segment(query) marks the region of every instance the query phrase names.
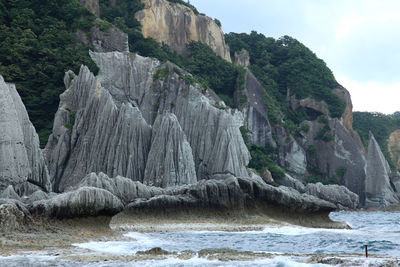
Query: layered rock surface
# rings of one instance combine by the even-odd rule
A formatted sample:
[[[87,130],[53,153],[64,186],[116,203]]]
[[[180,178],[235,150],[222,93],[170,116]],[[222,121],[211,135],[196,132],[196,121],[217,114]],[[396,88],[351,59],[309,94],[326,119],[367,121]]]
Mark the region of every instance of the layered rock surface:
[[[172,65],[168,64],[160,66],[159,61],[127,53],[91,53],[92,58],[101,70],[96,78],[86,67],[82,67],[79,74],[72,81],[68,78],[71,74],[66,74],[65,83],[68,89],[61,95],[60,107],[56,114],[53,132],[46,147],[47,160],[55,191],[63,191],[79,183],[88,172],[103,172],[112,177],[119,175],[148,184],[164,187],[192,183],[200,179],[208,179],[212,174],[229,173],[239,177],[248,177],[246,167],[250,158],[238,128],[244,123],[240,112],[215,108],[216,100],[201,93],[203,89],[198,85],[190,85],[185,82],[182,75],[191,75],[183,72],[174,73]],[[156,72],[165,73],[163,77],[153,81]],[[152,120],[159,116],[154,125]]]
[[[366,173],[366,206],[375,207],[384,207],[394,203],[398,203],[398,199],[393,189],[390,184],[390,180],[389,178],[391,171],[388,163],[383,155],[381,150],[377,142],[372,134],[370,132],[370,138],[368,148],[367,158]]]
[[[17,186],[28,182],[37,185],[46,191],[50,190],[50,181],[44,158],[39,146],[39,139],[33,126],[29,119],[27,112],[16,90],[15,85],[6,83],[0,74],[0,191],[11,185]]]
[[[212,48],[216,54],[228,61],[231,62],[229,47],[225,44],[224,35],[220,27],[209,17],[202,15],[197,15],[188,7],[180,4],[168,2],[167,0],[141,0],[144,4],[144,9],[136,13],[135,18],[142,24],[142,33],[145,38],[152,38],[160,43],[164,43],[170,46],[172,50],[182,53],[185,51],[186,45],[192,41],[199,41],[206,44]]]

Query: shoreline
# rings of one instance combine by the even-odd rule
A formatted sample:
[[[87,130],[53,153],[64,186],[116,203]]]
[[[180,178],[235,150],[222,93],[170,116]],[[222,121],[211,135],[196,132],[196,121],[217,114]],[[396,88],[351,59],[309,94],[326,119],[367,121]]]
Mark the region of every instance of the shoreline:
[[[246,216],[232,220],[222,216],[218,218],[212,218],[205,216],[193,216],[189,217],[171,215],[167,220],[166,216],[141,216],[133,217],[129,214],[121,213],[113,217],[95,217],[78,219],[56,220],[48,220],[44,218],[36,218],[37,223],[27,230],[4,233],[0,232],[0,262],[6,257],[14,258],[35,257],[38,253],[43,259],[38,259],[38,267],[42,260],[51,267],[54,262],[75,263],[79,266],[89,263],[107,263],[114,264],[126,262],[143,262],[177,260],[183,264],[198,260],[211,264],[216,261],[223,263],[235,262],[246,263],[268,261],[273,261],[280,258],[296,262],[310,264],[350,264],[354,266],[361,265],[367,261],[371,263],[393,263],[400,264],[400,258],[371,254],[367,259],[361,254],[342,254],[338,255],[326,254],[295,254],[247,251],[240,251],[229,249],[203,249],[199,251],[192,250],[171,252],[156,247],[130,254],[122,253],[106,253],[76,246],[88,242],[131,242],[136,240],[126,235],[129,232],[147,233],[158,232],[189,231],[223,231],[230,232],[253,231],[261,231],[266,227],[300,226],[274,219],[270,217],[257,215]],[[43,224],[38,226],[39,221]]]

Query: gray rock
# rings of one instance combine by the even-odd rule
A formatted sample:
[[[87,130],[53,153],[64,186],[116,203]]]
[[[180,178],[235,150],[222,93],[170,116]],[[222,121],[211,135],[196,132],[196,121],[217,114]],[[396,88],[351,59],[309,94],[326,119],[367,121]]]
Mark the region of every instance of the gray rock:
[[[110,176],[122,175],[133,179],[142,181],[148,152],[150,150],[151,128],[143,118],[140,111],[130,103],[115,103],[111,94],[99,84],[86,67],[82,67],[79,74],[72,82],[70,87],[61,96],[60,107],[56,114],[53,132],[46,147],[48,163],[54,186],[54,190],[63,191],[68,187],[76,185],[88,173],[101,171]],[[75,120],[70,131],[64,126],[71,123],[66,113],[75,113]]]
[[[239,52],[235,52],[234,57],[234,64],[237,66],[241,66],[246,68],[246,67],[250,66],[250,58],[249,53],[247,50],[243,49],[238,53]]]
[[[15,191],[12,185],[9,185],[2,193],[0,196],[0,198],[4,198],[13,199],[20,201],[21,201],[21,199],[17,193]]]
[[[68,88],[61,96],[60,106],[55,117],[53,132],[46,147],[46,156],[55,191],[61,192],[78,184],[90,172],[103,172],[110,177],[122,176],[137,181],[166,186],[192,183],[199,179],[205,179],[214,174],[230,173],[240,177],[247,177],[246,166],[251,158],[243,141],[239,128],[243,123],[243,115],[235,110],[222,110],[216,107],[216,100],[212,94],[203,95],[201,85],[190,85],[180,76],[189,74],[183,71],[178,75],[171,64],[162,65],[156,60],[126,53],[113,52],[111,53],[89,53],[100,69],[98,76],[94,77],[86,67],[82,67],[79,74],[71,80],[67,77],[64,82]],[[153,74],[162,68],[166,68],[168,76],[153,81]],[[162,169],[157,166],[160,162],[148,159],[149,154],[151,158],[160,157],[160,151],[166,156]],[[152,128],[154,118],[157,113],[160,118]],[[190,154],[192,153],[196,174],[194,174]],[[163,181],[155,181],[155,177]]]
[[[315,196],[319,198],[333,203],[339,207],[342,206],[346,208],[353,209],[358,208],[359,202],[359,196],[347,189],[346,187],[338,185],[324,185],[321,183],[317,183],[315,184],[307,184],[305,191],[307,194]]]
[[[375,207],[382,208],[394,203],[398,203],[398,200],[395,196],[395,194],[390,184],[389,176],[391,172],[389,165],[382,153],[382,151],[371,132],[369,141],[367,157],[365,189],[366,193],[366,207]]]
[[[223,180],[204,180],[200,181],[196,184],[183,187],[174,194],[164,194],[158,195],[149,199],[138,199],[126,206],[127,210],[138,212],[150,212],[155,211],[174,212],[183,210],[192,211],[199,209],[202,211],[211,210],[241,210],[245,208],[274,206],[295,212],[305,212],[309,213],[328,212],[336,209],[335,205],[331,203],[313,196],[305,194],[301,194],[297,191],[283,186],[278,188],[267,184],[259,177],[249,178],[237,178],[230,176]]]
[[[305,193],[305,187],[303,183],[297,179],[296,179],[285,173],[285,175],[281,178],[276,178],[275,180],[278,184],[295,189],[296,190],[301,193]]]
[[[0,232],[4,232],[9,233],[10,231],[14,231],[24,229],[27,223],[29,217],[25,215],[23,211],[20,210],[16,204],[12,203],[8,203],[6,204],[0,204]]]
[[[149,198],[162,193],[162,189],[155,187],[143,185],[142,183],[120,176],[113,178],[109,178],[106,174],[102,173],[97,174],[93,173],[89,173],[75,188],[75,190],[85,186],[88,187],[94,187],[103,189],[108,191],[119,198],[124,204],[131,202],[137,198]]]
[[[153,126],[152,138],[152,142],[146,166],[143,183],[152,186],[165,187],[176,186],[186,184],[191,184],[197,182],[195,166],[193,159],[192,150],[181,127],[175,115],[167,112],[158,116]]]
[[[116,27],[111,25],[106,31],[101,31],[98,26],[92,27],[91,30],[91,40],[96,52],[111,52],[115,51],[124,52],[129,52],[128,35]],[[102,23],[100,19],[97,19],[96,22],[97,24]]]
[[[0,191],[10,185],[16,185],[21,184],[26,181],[33,183],[41,187],[46,191],[50,190],[50,182],[44,158],[39,146],[39,139],[33,126],[29,120],[27,112],[16,90],[15,85],[5,83],[3,77],[0,75]]]
[[[100,16],[100,9],[99,0],[79,0],[79,3],[84,6],[97,16]]]
[[[275,147],[276,145],[274,140],[272,136],[272,128],[268,119],[268,111],[263,101],[265,89],[261,85],[257,80],[253,74],[247,69],[246,76],[246,93],[248,100],[248,106],[243,108],[243,112],[245,116],[246,126],[249,131],[249,141],[253,144],[264,146],[268,143]]]
[[[61,194],[48,199],[36,201],[30,206],[30,211],[34,214],[43,214],[50,218],[56,218],[60,219],[67,218],[83,217],[105,215],[112,216],[119,212],[123,209],[123,204],[118,198],[108,191],[99,188],[87,187],[81,187],[79,189]]]
[[[316,138],[320,129],[326,125],[317,121],[308,122],[309,130],[299,143],[303,147],[305,151],[308,151],[307,160],[308,166],[312,166],[320,169],[328,177],[336,177],[341,185],[345,186],[351,191],[355,193],[359,196],[360,204],[364,206],[365,200],[365,179],[366,175],[365,170],[366,161],[363,146],[357,133],[353,131],[348,131],[338,119],[328,119],[329,133],[333,137],[332,141],[327,142]],[[337,171],[339,168],[345,170],[343,177],[337,177]],[[310,149],[311,147],[316,152],[311,154]]]

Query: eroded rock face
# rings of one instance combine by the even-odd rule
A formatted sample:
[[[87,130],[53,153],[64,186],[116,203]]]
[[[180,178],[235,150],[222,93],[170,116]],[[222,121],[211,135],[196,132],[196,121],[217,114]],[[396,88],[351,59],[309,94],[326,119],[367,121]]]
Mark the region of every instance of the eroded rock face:
[[[238,66],[246,67],[250,66],[250,59],[249,52],[247,50],[243,49],[238,53],[239,52],[235,52],[234,59],[234,64]]]
[[[111,52],[113,53],[90,53],[91,57],[100,68],[98,76],[94,77],[86,67],[82,67],[77,77],[67,72],[65,82],[67,89],[61,96],[60,106],[56,114],[53,132],[46,147],[47,160],[55,191],[63,191],[78,184],[89,172],[103,172],[111,178],[120,175],[135,181],[165,187],[193,183],[200,179],[207,179],[214,174],[229,173],[239,177],[247,177],[246,166],[251,158],[243,141],[239,128],[243,123],[242,113],[234,110],[222,110],[215,107],[216,101],[210,93],[208,97],[202,94],[203,89],[198,85],[187,84],[181,76],[190,74],[184,72],[174,73],[172,64],[159,65],[159,61],[127,53]],[[153,80],[153,76],[158,72],[166,74],[157,80]]]
[[[123,204],[118,198],[108,191],[103,189],[90,187],[82,187],[77,190],[60,194],[48,199],[36,201],[31,205],[30,210],[33,214],[43,214],[50,218],[60,218],[58,219],[66,218],[83,217],[105,215],[113,216],[123,209]]]
[[[387,140],[387,147],[390,157],[396,168],[397,169],[399,169],[400,167],[400,152],[399,154],[400,148],[400,129],[398,129],[392,132]]]
[[[91,40],[96,52],[111,52],[115,51],[124,52],[129,52],[128,35],[120,30],[116,26],[111,25],[107,31],[101,31],[97,26],[91,28]],[[101,21],[98,18],[97,21]]]
[[[80,4],[81,4],[91,11],[92,12],[97,16],[99,17],[100,15],[100,11],[99,0],[79,0]]]
[[[243,112],[245,116],[246,126],[249,132],[248,134],[250,143],[259,145],[260,146],[264,146],[268,143],[272,145],[272,146],[276,146],[275,142],[272,136],[272,128],[268,119],[268,111],[263,101],[264,92],[265,90],[250,71],[246,71],[246,93],[248,100],[247,106],[243,108]]]
[[[356,209],[359,204],[359,199],[358,195],[352,192],[343,186],[337,185],[324,185],[321,183],[317,183],[315,184],[308,184],[305,188],[305,193],[312,195],[330,202],[335,204],[341,209],[344,207],[352,209]]]
[[[142,0],[145,6],[143,10],[139,11],[135,14],[135,18],[142,24],[142,33],[145,38],[151,37],[160,43],[164,42],[170,46],[172,50],[182,53],[185,51],[186,45],[192,41],[199,41],[206,44],[212,48],[216,54],[228,61],[231,62],[229,47],[225,44],[224,35],[220,27],[209,17],[201,15],[196,15],[190,8],[180,4],[175,3],[171,3],[165,0]]]
[[[352,108],[353,108],[350,94],[348,90],[342,87],[338,87],[340,88],[335,88],[333,91],[343,100],[345,101],[346,105],[345,111],[344,112],[341,118],[341,120],[344,126],[348,131],[352,131],[353,118],[352,113]]]
[[[178,186],[176,185],[191,184],[197,182],[196,171],[191,148],[181,127],[175,115],[167,112],[158,116],[153,126],[151,149],[149,153],[143,182],[148,185],[161,187]]]
[[[391,171],[388,163],[384,157],[380,148],[373,135],[370,132],[370,137],[367,156],[366,175],[365,189],[366,191],[366,206],[371,207],[378,207],[378,208],[387,206],[398,201],[392,188],[390,184],[389,176]]]
[[[29,119],[27,112],[16,90],[15,85],[6,83],[0,74],[0,191],[4,190],[7,186],[11,185],[15,186],[23,184],[25,182],[29,182],[39,186],[47,191],[50,190],[50,184],[48,172],[45,163],[39,144],[39,139],[33,126]]]
[[[361,205],[364,205],[365,195],[365,186],[366,172],[365,174],[366,159],[363,151],[363,147],[358,134],[352,131],[349,132],[343,125],[341,121],[337,119],[328,119],[328,123],[321,123],[316,120],[308,123],[309,129],[302,141],[302,146],[308,153],[307,158],[309,166],[320,169],[328,177],[335,177],[339,183],[345,186],[351,191],[357,194],[360,198]],[[332,137],[324,140],[317,138],[317,137],[324,127],[330,127],[325,136]],[[342,177],[338,177],[339,169],[343,169]],[[309,153],[312,149],[315,153]]]

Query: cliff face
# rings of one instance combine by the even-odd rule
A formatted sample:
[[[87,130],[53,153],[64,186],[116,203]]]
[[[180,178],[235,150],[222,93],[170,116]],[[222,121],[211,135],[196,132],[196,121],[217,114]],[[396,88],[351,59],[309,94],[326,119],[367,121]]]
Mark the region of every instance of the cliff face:
[[[249,161],[249,154],[243,142],[239,129],[244,121],[240,113],[216,108],[216,100],[200,93],[206,89],[188,84],[179,76],[191,74],[176,74],[170,64],[162,65],[156,60],[127,53],[111,52],[113,53],[91,53],[92,58],[101,70],[96,78],[86,67],[82,67],[79,74],[70,80],[74,75],[67,72],[65,81],[67,89],[61,96],[60,107],[56,114],[53,132],[46,147],[47,162],[55,191],[62,191],[79,183],[87,173],[101,171],[112,177],[119,175],[148,184],[165,187],[193,183],[201,179],[209,179],[213,174],[229,173],[241,177],[248,177],[246,167]],[[158,74],[158,79],[152,79]]]
[[[181,53],[185,51],[186,44],[192,41],[199,41],[208,45],[213,49],[215,53],[231,63],[229,48],[225,43],[224,35],[220,27],[209,17],[202,15],[197,15],[188,7],[178,4],[169,2],[165,0],[142,0],[145,6],[144,9],[135,14],[135,18],[141,23],[143,36],[147,38],[151,37],[160,43],[164,42],[170,46],[172,50]]]
[[[15,85],[11,84],[5,83],[3,78],[0,74],[0,192],[9,185],[18,186],[22,186],[28,182],[41,188],[46,191],[50,191],[50,183],[48,173],[42,153],[39,146],[39,140],[34,127],[30,121],[26,110],[16,90]]]
[[[387,147],[390,157],[396,168],[397,169],[399,169],[400,167],[400,129],[398,129],[392,132],[387,140]]]
[[[377,142],[371,133],[368,148],[367,156],[366,177],[366,205],[373,207],[384,207],[394,203],[398,203],[398,199],[395,194],[393,189],[390,184],[390,180],[389,178],[391,171],[388,163],[383,155],[379,146]]]
[[[91,11],[92,12],[97,16],[99,17],[100,15],[100,11],[99,0],[79,0],[80,4],[81,4]]]

